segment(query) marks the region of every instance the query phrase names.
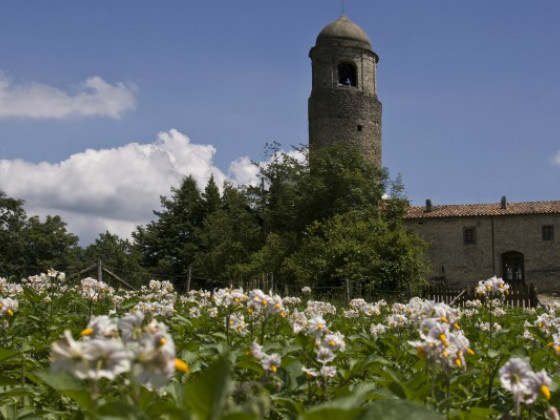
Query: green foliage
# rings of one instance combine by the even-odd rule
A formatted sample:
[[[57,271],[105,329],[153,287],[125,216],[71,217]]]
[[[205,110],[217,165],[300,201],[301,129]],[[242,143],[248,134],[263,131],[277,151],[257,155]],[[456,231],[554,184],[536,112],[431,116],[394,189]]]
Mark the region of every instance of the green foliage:
[[[264,273],[274,273],[276,282],[291,285],[339,286],[348,280],[356,294],[382,290],[403,291],[420,284],[427,267],[424,246],[418,238],[404,229],[402,221],[407,204],[400,178],[390,184],[386,172],[376,168],[354,148],[338,145],[314,151],[310,156],[303,147],[288,153],[280,151],[279,145],[273,143],[268,150],[268,162],[260,166],[262,186],[240,187],[226,184],[220,192],[212,176],[202,193],[192,177],[186,177],[179,188],[173,189],[171,198],[161,197],[162,210],[154,213],[157,219],[133,234],[137,248],[143,256],[143,264],[154,273],[163,273],[177,285],[184,285],[189,276],[193,277],[191,287],[208,287],[223,286],[232,282],[239,283],[261,278]],[[390,200],[382,199],[389,184],[391,188]]]
[[[137,247],[134,246],[129,240],[120,238],[118,235],[107,232],[100,234],[93,244],[89,245],[84,251],[81,258],[84,267],[90,266],[97,263],[100,259],[104,267],[108,268],[112,272],[124,279],[130,284],[134,286],[139,286],[146,283],[151,278],[142,265],[142,255]]]
[[[422,258],[423,244],[413,235],[403,229],[391,228],[384,218],[367,213],[361,213],[357,211],[350,211],[342,214],[336,215],[322,223],[317,222],[308,229],[300,247],[285,263],[285,272],[302,285],[316,286],[342,286],[348,280],[358,295],[377,291],[406,291],[408,286],[422,284],[426,265]]]
[[[243,189],[234,188],[231,184],[224,184],[222,198],[213,205],[207,205],[207,212],[202,226],[198,233],[200,241],[200,251],[194,259],[193,266],[197,274],[206,279],[205,287],[220,286],[232,281],[239,281],[241,277],[239,265],[249,260],[251,253],[259,249],[262,237],[260,224],[256,213],[250,208],[248,198]],[[205,198],[205,203],[209,203],[208,198]],[[211,197],[206,193],[204,197]]]
[[[79,250],[77,236],[67,231],[65,222],[58,216],[47,216],[43,222],[38,216],[28,217],[23,207],[24,201],[8,197],[4,192],[0,191],[0,276],[6,276],[25,277],[41,271],[45,271],[55,266],[69,271],[76,267],[79,262],[78,258]]]
[[[200,246],[200,242],[197,233],[203,223],[204,213],[204,204],[201,194],[193,177],[188,175],[183,181],[179,188],[172,188],[172,198],[161,197],[162,211],[153,211],[157,219],[151,222],[145,227],[141,226],[132,234],[136,244],[143,256],[145,266],[157,273],[165,273],[179,283],[179,279],[187,279],[188,267],[192,264]]]
[[[253,190],[254,200],[260,207],[267,236],[263,247],[253,255],[250,263],[244,266],[246,273],[256,276],[263,272],[274,272],[278,283],[321,286],[340,286],[349,280],[356,295],[380,290],[401,292],[421,284],[428,265],[425,255],[425,247],[418,237],[404,228],[402,220],[407,206],[400,177],[391,184],[390,200],[382,199],[388,183],[386,172],[376,168],[354,148],[338,145],[314,151],[308,157],[306,149],[296,149],[295,154],[281,153],[275,144],[270,149],[271,163],[261,167],[261,175],[269,191]]]
[[[211,287],[225,284],[240,275],[236,265],[247,261],[251,253],[258,249],[262,236],[257,214],[251,208],[249,195],[241,188],[236,188],[226,183],[221,194],[212,176],[202,194],[192,177],[186,177],[178,189],[172,189],[172,198],[161,197],[163,210],[155,212],[157,219],[144,227],[139,227],[133,234],[136,247],[143,256],[143,263],[152,273],[163,273],[182,289],[191,272],[194,272],[192,287]]]
[[[212,299],[205,293],[182,296],[169,292],[163,296],[155,291],[118,293],[90,300],[87,286],[70,286],[54,276],[49,287],[36,289],[27,287],[13,295],[20,305],[12,315],[0,314],[0,418],[87,419],[226,419],[253,420],[266,418],[311,420],[344,419],[490,419],[511,418],[515,410],[514,395],[501,383],[499,371],[511,357],[523,357],[535,371],[545,370],[552,379],[549,398],[540,391],[533,402],[524,402],[515,419],[547,418],[547,410],[560,405],[558,364],[560,360],[558,349],[551,345],[558,333],[557,308],[513,308],[487,302],[456,311],[446,305],[417,300],[391,306],[381,302],[370,302],[378,311],[359,310],[349,319],[348,311],[356,305],[337,306],[335,311],[327,311],[317,302],[263,294],[259,291],[217,290]],[[79,379],[72,374],[72,366],[64,373],[49,370],[53,355],[51,344],[60,340],[66,329],[77,342],[116,340],[114,329],[109,337],[79,338],[92,313],[108,315],[115,321],[131,310],[136,303],[151,304],[161,301],[174,302],[174,310],[166,314],[146,314],[145,326],[155,319],[165,324],[176,350],[174,355],[189,363],[191,374],[177,371],[161,389],[153,390],[131,380],[126,371],[110,379]],[[441,365],[417,352],[414,344],[433,324],[446,325],[467,340],[470,351],[461,366]],[[317,317],[325,320],[325,330],[295,331],[294,318],[273,310],[275,297],[286,313],[304,315],[308,328]],[[326,333],[339,333],[345,343],[328,363],[318,359],[319,346],[330,345],[324,338]],[[276,370],[271,370],[249,349],[256,340],[260,342],[264,353],[277,355],[280,361]],[[335,371],[326,377],[307,375],[304,368],[322,369],[327,364]],[[226,327],[232,316],[243,317],[247,321],[242,330]],[[382,324],[387,328],[384,332],[370,332],[370,326]],[[400,326],[389,322],[399,316],[407,321]],[[432,342],[436,349],[443,340],[435,335]],[[441,314],[457,316],[457,324]],[[200,312],[192,316],[192,308]]]

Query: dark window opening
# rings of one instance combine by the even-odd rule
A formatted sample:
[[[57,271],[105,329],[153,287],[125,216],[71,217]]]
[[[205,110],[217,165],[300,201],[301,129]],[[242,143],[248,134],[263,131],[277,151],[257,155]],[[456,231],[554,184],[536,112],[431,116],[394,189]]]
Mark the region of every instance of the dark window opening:
[[[542,228],[542,240],[546,241],[550,241],[554,240],[554,226],[552,225],[543,225]]]
[[[346,63],[342,63],[338,65],[338,86],[356,86],[357,82],[356,72],[356,68],[352,64]]]
[[[474,227],[466,227],[464,228],[463,229],[463,238],[464,244],[476,244],[476,228]]]
[[[362,127],[363,129],[362,125],[357,125],[357,131],[362,131]]]
[[[525,281],[524,264],[524,258],[523,254],[515,251],[513,251],[502,254],[502,277],[507,283],[523,282]]]

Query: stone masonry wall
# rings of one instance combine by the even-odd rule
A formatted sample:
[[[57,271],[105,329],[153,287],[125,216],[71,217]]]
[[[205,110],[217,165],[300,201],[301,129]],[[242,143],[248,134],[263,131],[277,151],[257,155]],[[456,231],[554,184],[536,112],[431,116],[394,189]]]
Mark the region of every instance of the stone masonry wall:
[[[523,254],[525,278],[527,284],[534,283],[540,291],[560,291],[560,215],[522,215],[438,218],[406,219],[406,226],[417,233],[429,244],[429,257],[433,267],[429,277],[436,278],[444,276],[449,286],[471,286],[494,275],[504,277],[502,265],[502,254],[513,251]],[[464,244],[463,228],[476,228],[476,244]],[[542,238],[542,225],[554,225],[556,230],[554,240],[546,241]]]
[[[312,90],[308,105],[309,127],[309,141],[311,149],[327,146],[336,142],[340,142],[355,146],[378,167],[382,167],[381,118],[382,106],[377,97],[376,76],[376,57],[373,52],[359,48],[340,45],[334,46],[313,47],[309,54],[312,60],[313,71]],[[356,66],[357,74],[357,86],[338,86],[338,67],[339,63],[351,63]]]

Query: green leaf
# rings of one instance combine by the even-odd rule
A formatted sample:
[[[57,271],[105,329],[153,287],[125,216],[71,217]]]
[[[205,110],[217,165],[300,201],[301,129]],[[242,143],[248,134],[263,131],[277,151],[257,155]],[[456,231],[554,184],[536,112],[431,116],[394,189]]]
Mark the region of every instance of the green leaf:
[[[490,418],[495,415],[501,413],[498,411],[490,408],[480,407],[474,407],[464,414],[464,420],[485,420]]]
[[[231,413],[224,416],[219,419],[221,420],[258,420],[257,414],[238,412],[234,412],[236,413]]]
[[[180,420],[188,418],[186,414],[184,409],[178,407],[174,404],[158,401],[149,406],[146,410],[147,418],[152,419],[161,417]]]
[[[400,400],[377,400],[373,402],[368,406],[361,419],[369,419],[398,420],[408,419],[421,420],[433,420],[444,419],[444,416],[437,412],[428,408],[421,404],[411,401],[399,399]]]
[[[89,390],[86,388],[84,383],[70,374],[64,372],[60,373],[54,373],[44,370],[46,371],[37,372],[36,376],[40,378],[44,383],[58,391],[60,393],[72,399],[84,409],[92,409],[93,404]]]
[[[363,411],[362,404],[362,395],[350,395],[352,396],[338,398],[313,408],[306,412],[301,418],[305,420],[345,420],[358,419]]]
[[[0,362],[4,361],[17,356],[20,354],[10,350],[2,348],[0,348]]]
[[[220,359],[200,375],[186,384],[185,389],[185,403],[199,419],[210,420],[219,419],[222,413],[228,393],[230,384],[230,367],[228,362],[224,359]]]
[[[143,419],[156,418],[144,414],[136,407],[125,403],[120,401],[113,401],[103,405],[97,410],[97,414],[101,415],[103,419],[104,418],[116,418],[136,420]]]
[[[8,377],[4,376],[0,376],[0,386],[13,386],[18,385],[22,382],[21,381]]]
[[[361,414],[363,410],[360,408],[345,408],[326,407],[320,408],[313,409],[305,413],[300,419],[303,420],[356,420],[361,418]]]
[[[488,357],[492,358],[496,358],[496,357],[500,356],[500,352],[494,349],[490,348],[489,348],[487,352]]]

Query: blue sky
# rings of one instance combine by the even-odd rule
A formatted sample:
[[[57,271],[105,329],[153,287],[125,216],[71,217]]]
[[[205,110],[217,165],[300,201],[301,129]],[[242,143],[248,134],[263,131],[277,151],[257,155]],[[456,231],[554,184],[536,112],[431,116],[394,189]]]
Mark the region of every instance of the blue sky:
[[[311,87],[311,66],[308,53],[321,29],[342,14],[340,0],[247,0],[165,1],[122,0],[89,2],[63,1],[5,3],[0,18],[0,188],[12,196],[26,199],[29,214],[60,214],[85,243],[107,228],[124,236],[138,224],[148,221],[162,194],[189,172],[204,184],[211,174],[218,178],[247,182],[253,174],[247,159],[262,160],[265,142],[277,141],[285,145],[307,143],[307,102]],[[437,0],[421,2],[410,0],[345,0],[345,13],[367,33],[380,60],[378,71],[379,98],[383,104],[383,162],[394,179],[400,172],[410,201],[417,206],[430,197],[435,204],[498,202],[503,194],[511,201],[560,200],[560,24],[560,3],[556,0]]]

